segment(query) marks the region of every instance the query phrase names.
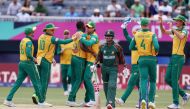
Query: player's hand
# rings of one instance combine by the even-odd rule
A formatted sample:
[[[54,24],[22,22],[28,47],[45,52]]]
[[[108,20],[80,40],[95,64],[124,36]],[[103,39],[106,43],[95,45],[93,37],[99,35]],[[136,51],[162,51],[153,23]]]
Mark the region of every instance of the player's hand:
[[[159,19],[159,23],[162,24],[163,22],[162,17],[160,16],[157,18]]]
[[[121,27],[122,29],[126,29],[127,24],[126,23],[122,23]]]
[[[124,67],[123,74],[123,75],[126,79],[130,74],[130,72],[128,68],[126,67]]]
[[[91,67],[90,65],[90,70],[93,74],[93,72],[97,72],[97,68],[95,64],[94,63]]]
[[[37,64],[37,59],[35,58],[33,58],[35,64]]]
[[[172,22],[168,22],[170,30],[171,28],[172,30],[173,26]]]
[[[63,48],[61,48],[61,53],[64,52],[65,49]]]
[[[53,66],[56,66],[56,60],[54,58],[52,62]]]

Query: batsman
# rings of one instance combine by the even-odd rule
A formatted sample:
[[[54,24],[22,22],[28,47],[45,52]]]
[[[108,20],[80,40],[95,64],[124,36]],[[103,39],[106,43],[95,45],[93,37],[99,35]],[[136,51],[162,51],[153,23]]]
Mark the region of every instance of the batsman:
[[[114,35],[115,36],[113,31],[111,30],[107,30],[105,33],[105,35],[106,43],[105,43],[102,45],[100,47],[97,59],[96,59],[95,63],[96,65],[99,61],[102,65],[101,70],[103,83],[104,91],[106,98],[107,101],[106,106],[107,104],[107,109],[111,109],[115,108],[115,97],[116,93],[117,81],[118,65],[120,64],[125,65],[125,60],[122,47],[114,42],[113,37],[114,39]]]
[[[141,30],[140,30],[134,35],[134,39],[131,42],[129,48],[130,50],[134,50],[137,49],[139,55],[138,64],[140,75],[140,82],[141,100],[141,108],[144,109],[148,109],[146,108],[153,109],[155,109],[155,102],[154,104],[156,89],[156,69],[157,61],[156,54],[158,53],[159,47],[158,41],[156,35],[152,32],[149,29],[149,19],[147,18],[142,18],[141,21]],[[150,82],[150,90],[147,89],[149,89],[147,83]],[[149,95],[147,95],[147,91],[149,91]],[[157,53],[152,52],[155,50]],[[147,108],[147,103],[148,103],[148,107]]]

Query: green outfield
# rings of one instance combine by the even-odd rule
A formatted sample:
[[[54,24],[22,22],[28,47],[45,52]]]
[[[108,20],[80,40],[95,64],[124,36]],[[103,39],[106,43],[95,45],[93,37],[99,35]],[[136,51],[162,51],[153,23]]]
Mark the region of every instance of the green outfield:
[[[48,102],[53,104],[55,106],[64,106],[67,99],[67,98],[63,93],[63,89],[59,88],[50,88],[48,89],[47,100]],[[16,94],[13,100],[16,105],[19,104],[28,104],[28,105],[32,104],[31,98],[32,92],[33,94],[33,89],[31,88],[20,88]],[[156,102],[156,104],[157,108],[161,109],[166,109],[167,106],[172,102],[171,91],[157,91]],[[135,107],[135,106],[138,101],[138,92],[135,90],[128,99],[124,106],[118,106],[117,104],[117,107],[125,108],[126,107]],[[0,87],[0,99],[1,103],[2,104],[3,101],[8,93],[10,89],[8,86],[8,88]],[[84,97],[84,93],[85,91],[83,88],[82,91],[81,89],[77,95],[77,102],[82,102]],[[102,90],[100,94],[101,100],[101,106],[104,107],[105,105],[105,97],[103,92]],[[124,91],[125,90],[117,90],[117,96],[115,97],[120,97]],[[190,105],[190,100],[185,106],[181,106],[182,108],[183,109],[189,109]],[[180,97],[180,102],[182,101]],[[2,105],[1,106],[0,109],[1,109]],[[189,92],[190,94],[190,91],[188,91]]]

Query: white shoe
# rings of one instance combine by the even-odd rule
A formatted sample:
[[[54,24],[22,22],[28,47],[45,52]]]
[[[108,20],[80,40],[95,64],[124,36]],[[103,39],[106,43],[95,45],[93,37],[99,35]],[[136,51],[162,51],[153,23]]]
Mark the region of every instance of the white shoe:
[[[66,101],[66,106],[75,107],[79,107],[81,105],[79,104],[78,104],[74,101]]]
[[[155,103],[149,102],[148,106],[149,108],[150,109],[156,109]]]
[[[4,100],[4,103],[3,104],[9,107],[16,107],[14,103],[12,101]]]
[[[69,92],[68,91],[64,91],[64,96],[68,96],[69,94]]]
[[[187,94],[183,97],[183,105],[185,105],[188,101],[190,98],[190,94],[189,93],[185,93]]]
[[[141,109],[148,109],[146,108],[147,104],[145,100],[142,100],[141,105]]]
[[[96,102],[91,100],[85,104],[85,106],[90,107],[92,107],[96,105]]]
[[[175,104],[172,104],[167,107],[169,109],[180,109],[180,106]]]
[[[135,107],[137,108],[141,108],[141,104],[142,103],[138,102]]]
[[[120,105],[123,105],[124,103],[124,101],[120,98],[115,98],[116,103]]]
[[[38,106],[45,107],[52,107],[53,105],[46,102],[42,102],[44,103],[38,103]]]

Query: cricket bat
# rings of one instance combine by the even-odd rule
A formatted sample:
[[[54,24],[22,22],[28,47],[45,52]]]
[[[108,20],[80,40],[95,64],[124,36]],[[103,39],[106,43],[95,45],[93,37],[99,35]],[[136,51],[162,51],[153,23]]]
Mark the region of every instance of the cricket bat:
[[[100,90],[98,81],[97,72],[93,72],[93,77],[92,75],[93,81],[91,82],[93,82],[95,94],[95,98],[96,104],[95,109],[101,109],[100,95],[98,94],[100,94],[99,91]]]

